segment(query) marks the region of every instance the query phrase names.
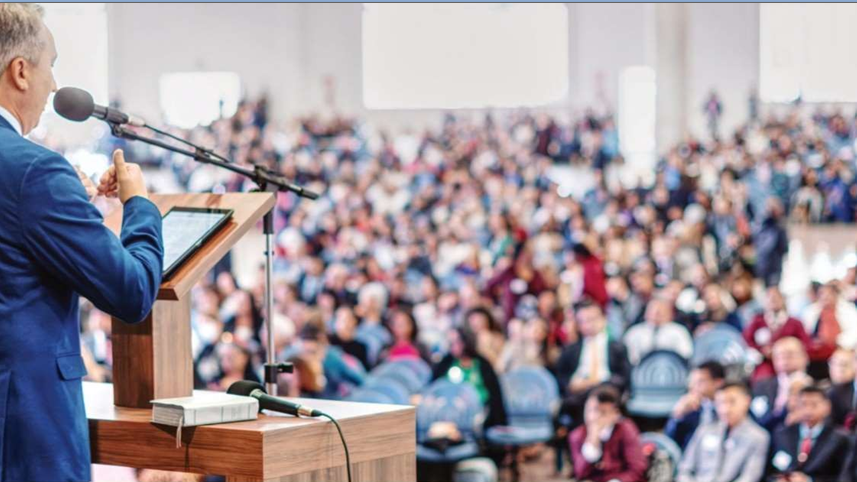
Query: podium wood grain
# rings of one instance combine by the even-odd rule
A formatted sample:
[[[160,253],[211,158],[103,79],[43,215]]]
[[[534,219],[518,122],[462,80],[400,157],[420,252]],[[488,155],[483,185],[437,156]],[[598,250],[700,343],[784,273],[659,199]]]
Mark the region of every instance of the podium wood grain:
[[[84,393],[90,432],[90,440],[93,463],[165,470],[222,475],[231,481],[345,481],[344,453],[335,426],[325,420],[263,415],[253,421],[186,428],[182,429],[182,447],[176,448],[175,428],[151,423],[151,409],[115,407],[112,403],[112,385],[84,382]],[[410,482],[416,480],[415,445],[415,411],[413,407],[405,406],[297,399],[330,414],[339,420],[350,449],[354,480],[369,482]]]
[[[163,214],[176,206],[233,209],[233,215],[224,227],[215,234],[168,280],[162,283],[157,300],[150,315],[142,323],[130,325],[116,318],[112,319],[114,402],[117,406],[148,408],[152,399],[190,396],[193,386],[190,320],[190,290],[229,250],[232,246],[268,212],[274,207],[275,197],[270,193],[229,193],[225,194],[189,193],[185,194],[154,194],[149,197]],[[118,234],[122,224],[122,209],[116,209],[105,218],[105,225]]]

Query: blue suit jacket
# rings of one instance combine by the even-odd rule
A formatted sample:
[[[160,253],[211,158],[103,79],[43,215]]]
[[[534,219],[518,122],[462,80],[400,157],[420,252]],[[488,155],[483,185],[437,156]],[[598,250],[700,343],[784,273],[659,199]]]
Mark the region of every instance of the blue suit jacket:
[[[163,247],[160,213],[153,203],[138,196],[125,203],[121,239],[104,227],[100,213],[87,199],[86,193],[72,166],[60,155],[35,144],[18,135],[4,119],[0,118],[0,456],[0,481],[90,481],[90,453],[87,418],[84,410],[81,379],[87,373],[80,352],[78,298],[83,295],[103,311],[129,322],[139,322],[148,315],[155,300],[162,274]]]

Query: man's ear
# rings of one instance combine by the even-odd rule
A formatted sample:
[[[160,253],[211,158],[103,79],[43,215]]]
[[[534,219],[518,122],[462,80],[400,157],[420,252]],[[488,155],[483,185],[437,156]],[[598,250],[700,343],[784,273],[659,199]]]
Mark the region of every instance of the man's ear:
[[[29,82],[31,73],[30,70],[30,66],[26,60],[20,56],[11,61],[6,70],[6,72],[10,77],[12,84],[18,89],[22,91],[27,91],[29,88]]]

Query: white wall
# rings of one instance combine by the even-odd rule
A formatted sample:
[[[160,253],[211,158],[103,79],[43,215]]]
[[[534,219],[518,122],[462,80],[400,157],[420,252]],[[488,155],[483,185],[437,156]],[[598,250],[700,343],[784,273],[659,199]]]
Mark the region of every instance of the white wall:
[[[712,87],[718,92],[724,106],[722,120],[720,127],[721,135],[731,135],[733,129],[748,118],[750,89],[758,85],[759,65],[759,5],[755,3],[734,3],[730,4],[687,4],[687,69],[686,73],[687,101],[686,109],[690,132],[696,135],[705,135],[707,131],[705,117],[701,114],[703,103]]]
[[[271,91],[274,111],[284,114],[298,99],[300,21],[300,4],[142,4],[126,3],[108,5],[110,84],[111,98],[121,98],[128,110],[152,119],[160,119],[158,83],[161,73],[200,70],[218,70],[235,71],[240,75],[249,95],[255,96],[265,91]]]
[[[569,80],[572,87],[571,104],[578,106],[589,106],[605,103],[615,110],[618,97],[619,76],[624,67],[644,65],[654,67],[655,62],[654,41],[654,5],[641,3],[618,4],[584,3],[580,4],[568,4],[570,9],[570,37],[575,46],[570,51],[570,62],[575,65],[574,76]]]
[[[440,123],[442,112],[434,110],[403,111],[366,111],[362,101],[362,4],[110,4],[108,10],[110,29],[110,91],[121,95],[129,110],[158,119],[158,77],[164,72],[201,69],[238,71],[251,96],[268,89],[272,95],[274,114],[278,117],[327,109],[331,83],[337,111],[361,116],[383,127],[418,129]],[[568,112],[605,102],[615,110],[618,97],[618,76],[624,68],[635,64],[656,67],[658,78],[658,132],[659,150],[689,132],[705,135],[705,121],[700,109],[706,95],[713,86],[724,100],[724,134],[747,116],[747,92],[758,80],[758,4],[687,4],[671,6],[648,4],[569,4],[569,96],[549,110]]]

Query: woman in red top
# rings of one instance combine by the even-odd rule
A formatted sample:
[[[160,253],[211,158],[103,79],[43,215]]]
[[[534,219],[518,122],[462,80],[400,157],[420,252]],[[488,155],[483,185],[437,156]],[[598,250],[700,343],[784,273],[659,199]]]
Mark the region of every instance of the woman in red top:
[[[802,323],[798,320],[789,316],[785,309],[785,304],[781,293],[776,286],[767,288],[765,308],[763,312],[756,315],[748,326],[744,329],[743,336],[748,346],[761,354],[763,361],[757,365],[752,375],[752,382],[775,375],[771,359],[771,353],[772,347],[777,340],[786,337],[794,337],[801,341],[805,349],[809,349],[810,339],[806,332]]]

